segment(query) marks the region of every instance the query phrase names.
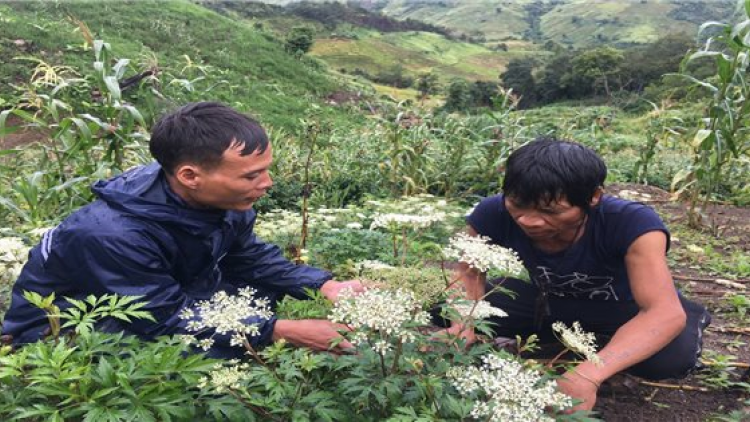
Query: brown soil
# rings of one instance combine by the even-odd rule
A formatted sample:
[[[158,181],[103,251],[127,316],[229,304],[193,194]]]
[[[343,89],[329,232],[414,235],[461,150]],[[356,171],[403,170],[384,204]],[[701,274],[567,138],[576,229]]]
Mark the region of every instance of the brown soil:
[[[23,120],[16,116],[10,115],[6,122],[6,126],[16,128],[18,129],[14,132],[5,136],[0,136],[0,151],[3,150],[10,149],[36,142],[45,141],[48,137],[48,132],[31,127],[25,127]]]

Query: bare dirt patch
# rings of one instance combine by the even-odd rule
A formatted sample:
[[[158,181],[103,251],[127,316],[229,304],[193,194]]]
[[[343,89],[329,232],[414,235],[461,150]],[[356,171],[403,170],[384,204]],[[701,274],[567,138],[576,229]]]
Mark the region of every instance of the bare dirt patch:
[[[16,116],[10,116],[6,122],[6,127],[16,128],[18,129],[14,132],[5,136],[0,136],[0,150],[10,149],[30,144],[36,142],[40,142],[48,139],[49,133],[48,131],[33,127],[26,127],[24,121]]]

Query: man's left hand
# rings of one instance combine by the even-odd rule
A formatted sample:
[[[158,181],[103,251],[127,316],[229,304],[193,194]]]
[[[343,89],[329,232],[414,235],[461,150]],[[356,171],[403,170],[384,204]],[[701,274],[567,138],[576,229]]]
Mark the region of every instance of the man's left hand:
[[[330,280],[321,285],[321,293],[328,299],[334,302],[338,300],[338,297],[342,290],[347,289],[351,289],[355,294],[364,292],[366,288],[362,284],[359,280],[352,280],[340,281]]]
[[[593,381],[581,375],[574,370],[570,370],[557,380],[558,387],[559,391],[573,398],[582,401],[572,408],[571,411],[586,410],[592,410],[596,401],[598,388]]]

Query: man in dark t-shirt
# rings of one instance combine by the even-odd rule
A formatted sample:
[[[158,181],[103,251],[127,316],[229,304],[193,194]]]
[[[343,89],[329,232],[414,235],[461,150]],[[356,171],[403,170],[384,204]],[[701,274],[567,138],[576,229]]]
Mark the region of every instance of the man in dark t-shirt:
[[[484,199],[467,218],[469,234],[489,237],[491,242],[515,250],[529,272],[532,283],[511,279],[497,280],[487,283],[483,275],[464,264],[459,265],[458,276],[463,280],[468,298],[479,299],[499,284],[518,294],[514,299],[505,294],[492,292],[484,299],[507,312],[509,316],[494,319],[496,335],[504,337],[537,335],[551,337],[551,324],[559,320],[569,326],[578,320],[584,330],[610,339],[598,353],[602,365],[585,360],[558,380],[560,390],[582,401],[578,409],[592,409],[600,383],[623,370],[645,378],[658,379],[686,376],[696,365],[701,349],[702,332],[711,320],[705,308],[682,297],[675,288],[666,260],[670,239],[668,230],[653,209],[642,204],[604,195],[602,188],[607,172],[606,165],[594,151],[576,143],[545,138],[536,140],[516,150],[507,161],[502,194]],[[464,327],[454,326],[450,330],[460,334]]]

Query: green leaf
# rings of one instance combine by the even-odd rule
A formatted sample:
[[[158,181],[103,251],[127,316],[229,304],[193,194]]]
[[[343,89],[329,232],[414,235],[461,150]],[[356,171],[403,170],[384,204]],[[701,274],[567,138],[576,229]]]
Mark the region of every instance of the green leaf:
[[[713,134],[712,130],[705,129],[701,129],[696,132],[696,133],[691,144],[695,149],[699,149],[703,143],[707,138]]]
[[[105,84],[110,95],[114,101],[120,101],[122,97],[121,89],[120,89],[118,80],[113,76],[105,76],[104,79]]]
[[[716,56],[718,71],[719,76],[721,81],[726,84],[731,82],[733,77],[732,61],[728,60],[722,53]]]

